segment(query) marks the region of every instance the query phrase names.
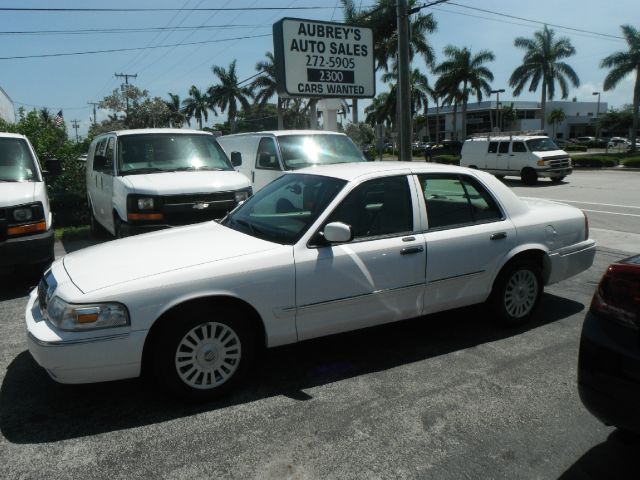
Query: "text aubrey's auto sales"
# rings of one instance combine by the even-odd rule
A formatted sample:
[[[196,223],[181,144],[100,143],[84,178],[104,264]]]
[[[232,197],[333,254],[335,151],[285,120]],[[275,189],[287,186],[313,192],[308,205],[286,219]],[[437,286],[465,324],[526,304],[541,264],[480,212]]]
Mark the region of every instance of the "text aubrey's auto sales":
[[[300,97],[345,98],[371,98],[375,96],[375,81],[373,51],[373,34],[371,29],[335,23],[289,18],[284,18],[273,24],[274,54],[278,92],[281,96]]]

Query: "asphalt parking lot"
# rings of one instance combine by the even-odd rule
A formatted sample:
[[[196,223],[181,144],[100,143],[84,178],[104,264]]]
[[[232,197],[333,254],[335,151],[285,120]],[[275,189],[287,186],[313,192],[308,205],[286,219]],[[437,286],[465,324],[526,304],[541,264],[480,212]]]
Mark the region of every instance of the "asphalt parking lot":
[[[257,479],[518,478],[637,478],[637,459],[640,443],[600,423],[581,406],[576,387],[576,366],[580,328],[596,284],[608,264],[629,254],[605,244],[599,247],[593,268],[571,279],[547,288],[539,310],[531,323],[514,331],[495,327],[478,306],[270,350],[264,353],[244,387],[222,401],[197,405],[177,403],[143,379],[77,386],[56,385],[27,353],[22,314],[31,282],[7,275],[0,278],[0,478],[253,478]],[[57,245],[71,250],[84,245]],[[578,188],[578,181],[564,187]]]

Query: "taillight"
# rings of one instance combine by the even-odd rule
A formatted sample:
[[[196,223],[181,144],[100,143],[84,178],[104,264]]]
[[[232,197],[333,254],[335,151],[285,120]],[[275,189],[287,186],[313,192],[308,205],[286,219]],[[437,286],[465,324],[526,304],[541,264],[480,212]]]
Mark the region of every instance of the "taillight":
[[[589,238],[589,221],[587,216],[585,212],[583,211],[584,220],[585,232],[585,240],[588,240]]]
[[[591,309],[605,316],[635,329],[640,328],[640,269],[634,265],[615,264],[610,266],[604,275],[594,295],[591,305]]]

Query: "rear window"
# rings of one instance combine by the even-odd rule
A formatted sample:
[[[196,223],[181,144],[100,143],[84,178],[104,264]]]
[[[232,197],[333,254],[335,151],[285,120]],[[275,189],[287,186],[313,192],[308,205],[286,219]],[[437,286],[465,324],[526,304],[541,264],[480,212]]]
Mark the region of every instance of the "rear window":
[[[234,170],[226,155],[213,136],[193,134],[142,134],[138,135],[126,135],[118,138],[118,170],[122,175],[141,173],[164,172],[198,170]]]
[[[15,182],[38,181],[39,179],[35,164],[29,148],[26,141],[21,138],[0,138],[0,181],[7,182]]]
[[[285,165],[285,169],[292,170],[314,165],[357,162],[366,161],[363,155],[348,136],[338,135],[323,134],[321,135],[294,135],[280,136],[279,140],[282,159]]]

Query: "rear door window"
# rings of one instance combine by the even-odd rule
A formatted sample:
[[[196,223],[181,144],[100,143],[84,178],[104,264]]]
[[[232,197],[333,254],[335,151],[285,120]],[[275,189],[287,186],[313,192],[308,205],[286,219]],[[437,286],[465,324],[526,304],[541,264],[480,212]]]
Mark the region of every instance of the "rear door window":
[[[498,149],[498,142],[489,142],[488,151],[488,153],[497,153]]]
[[[499,153],[504,154],[502,153],[507,153],[509,152],[509,148],[510,142],[500,142],[499,147]]]

